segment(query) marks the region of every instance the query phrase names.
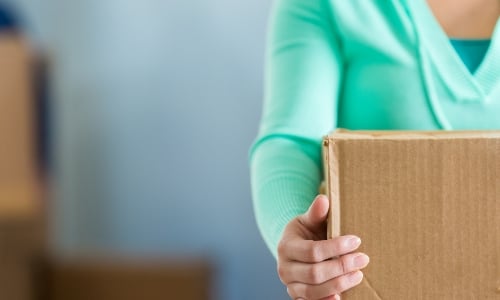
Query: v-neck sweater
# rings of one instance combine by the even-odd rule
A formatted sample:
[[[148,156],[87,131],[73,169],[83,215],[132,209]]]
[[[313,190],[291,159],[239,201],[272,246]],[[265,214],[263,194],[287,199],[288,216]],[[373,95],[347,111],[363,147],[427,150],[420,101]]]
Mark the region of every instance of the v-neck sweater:
[[[489,48],[477,70],[471,73],[455,50],[424,0],[376,0],[372,1],[352,0],[275,0],[269,24],[266,54],[266,65],[264,101],[259,131],[249,150],[249,158],[253,204],[258,227],[271,252],[276,256],[278,242],[285,226],[291,219],[305,212],[318,192],[318,188],[322,179],[321,146],[322,137],[336,128],[375,130],[421,130],[500,129],[500,21],[496,25]]]
[[[464,64],[473,75],[483,60],[491,42],[491,40],[487,39],[449,39],[452,45]]]

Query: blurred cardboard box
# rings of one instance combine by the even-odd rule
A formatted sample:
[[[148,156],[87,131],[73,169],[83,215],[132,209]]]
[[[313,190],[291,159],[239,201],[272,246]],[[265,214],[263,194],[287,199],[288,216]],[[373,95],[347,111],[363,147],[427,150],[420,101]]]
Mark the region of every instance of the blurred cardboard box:
[[[38,282],[36,276],[43,251],[42,246],[43,245],[41,225],[39,220],[35,219],[29,220],[17,220],[11,219],[7,220],[1,219],[0,222],[0,299],[19,300],[28,300],[35,299],[38,286]]]
[[[33,109],[31,61],[29,49],[22,38],[17,34],[10,32],[0,34],[0,298],[12,300],[28,300],[33,298],[34,294],[33,267],[42,247],[42,225],[35,156],[35,146]]]
[[[328,221],[329,237],[354,233],[362,238],[361,250],[371,257],[370,265],[364,270],[364,280],[360,285],[342,295],[342,300],[399,299],[500,299],[500,132],[360,132],[339,130],[323,138],[323,154],[325,170],[326,192],[332,202]]]
[[[25,40],[18,33],[1,31],[0,36],[0,149],[0,187],[18,186],[20,184],[31,183],[36,175],[34,124],[34,107],[31,53]]]
[[[49,262],[47,269],[44,273],[45,287],[46,288],[43,299],[48,300],[131,300],[163,300],[167,299],[186,300],[210,300],[212,276],[211,264],[203,260],[192,260],[182,259],[174,261],[157,259],[157,260],[120,259],[114,258],[92,258],[88,259],[80,258],[60,259]]]
[[[2,33],[0,37],[0,218],[26,218],[38,213],[38,206],[36,186],[37,179],[36,162],[36,152],[34,132],[34,102],[32,92],[32,82],[31,59],[28,47],[20,36],[12,33]]]

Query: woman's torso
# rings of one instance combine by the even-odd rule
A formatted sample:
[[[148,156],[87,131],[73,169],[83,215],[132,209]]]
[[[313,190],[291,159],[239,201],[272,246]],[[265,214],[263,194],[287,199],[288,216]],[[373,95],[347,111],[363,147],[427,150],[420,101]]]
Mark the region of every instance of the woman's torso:
[[[418,129],[422,130],[443,129],[487,129],[500,128],[500,29],[497,21],[489,48],[476,72],[471,73],[453,47],[447,34],[425,0],[361,1],[349,1],[349,5],[342,0],[332,0],[332,19],[340,37],[345,62],[338,108],[338,126],[353,129]]]

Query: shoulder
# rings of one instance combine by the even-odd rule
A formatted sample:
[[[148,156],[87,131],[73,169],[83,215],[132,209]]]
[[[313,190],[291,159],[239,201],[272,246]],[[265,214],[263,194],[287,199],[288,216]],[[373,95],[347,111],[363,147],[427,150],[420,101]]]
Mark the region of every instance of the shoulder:
[[[350,38],[375,36],[379,33],[392,33],[410,35],[412,34],[413,28],[409,18],[408,8],[405,0],[372,0],[368,1],[364,0],[325,0],[324,8],[331,17],[334,25],[338,30],[340,34]]]

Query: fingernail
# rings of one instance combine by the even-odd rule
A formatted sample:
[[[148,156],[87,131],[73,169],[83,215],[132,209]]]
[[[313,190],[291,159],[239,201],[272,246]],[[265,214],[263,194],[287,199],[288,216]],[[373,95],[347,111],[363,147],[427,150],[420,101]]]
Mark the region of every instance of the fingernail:
[[[335,296],[334,294],[334,299],[337,300],[341,300],[340,296],[337,294]]]
[[[363,273],[361,271],[357,271],[348,275],[348,279],[351,283],[356,284],[357,284],[361,281],[363,277]]]
[[[353,257],[353,266],[357,268],[362,268],[366,266],[369,262],[369,257],[365,254],[361,253]]]
[[[361,242],[360,238],[358,237],[351,237],[345,241],[345,246],[349,248],[353,248],[359,246]]]

